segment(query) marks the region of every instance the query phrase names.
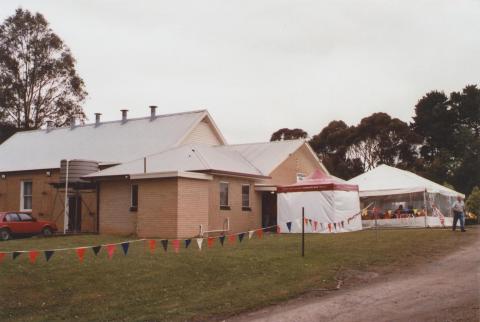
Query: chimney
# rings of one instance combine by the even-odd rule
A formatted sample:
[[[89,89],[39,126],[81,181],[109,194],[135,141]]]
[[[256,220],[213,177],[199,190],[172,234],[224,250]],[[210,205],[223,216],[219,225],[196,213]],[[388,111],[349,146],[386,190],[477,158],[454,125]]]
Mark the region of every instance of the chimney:
[[[54,125],[54,124],[53,120],[47,120],[47,132],[51,131],[53,129]]]
[[[101,121],[101,115],[103,114],[99,113],[95,113],[95,126],[99,126]]]
[[[156,118],[156,112],[157,106],[151,105],[153,106],[149,106],[151,115],[150,118],[151,122],[152,121]]]
[[[128,122],[127,121],[127,115],[128,109],[123,109],[121,110],[122,114],[122,123]]]
[[[71,116],[71,123],[70,125],[71,129],[74,129],[76,125],[76,118],[75,116]]]

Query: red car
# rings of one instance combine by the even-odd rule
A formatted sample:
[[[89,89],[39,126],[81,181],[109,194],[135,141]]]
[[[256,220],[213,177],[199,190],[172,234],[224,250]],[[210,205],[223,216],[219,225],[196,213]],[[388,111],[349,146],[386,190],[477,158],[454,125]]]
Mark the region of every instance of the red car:
[[[19,235],[36,235],[41,234],[44,236],[50,236],[57,231],[57,227],[55,223],[48,221],[40,221],[33,217],[31,214],[23,212],[0,212],[0,240],[6,241],[12,238],[12,236]]]

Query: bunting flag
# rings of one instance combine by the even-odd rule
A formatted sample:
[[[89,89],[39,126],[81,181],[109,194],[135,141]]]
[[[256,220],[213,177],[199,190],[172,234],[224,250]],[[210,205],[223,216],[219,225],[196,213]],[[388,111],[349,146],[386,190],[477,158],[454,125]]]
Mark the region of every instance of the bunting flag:
[[[84,256],[86,249],[85,247],[80,247],[82,248],[76,248],[76,252],[79,260],[81,262],[83,262]]]
[[[110,245],[106,245],[108,256],[109,259],[113,259],[112,258],[116,249],[116,245],[114,244],[108,244]]]
[[[223,235],[219,237],[220,242],[222,246],[224,245],[225,237],[224,235]]]
[[[280,225],[277,225],[276,229],[276,233],[279,234],[281,233],[281,230]]]
[[[37,258],[39,254],[39,252],[35,250],[31,250],[33,251],[29,251],[29,259],[30,263],[35,264]]]
[[[228,238],[229,243],[233,245],[234,243],[235,245],[236,237],[235,235],[234,235],[229,235]]]
[[[304,224],[307,225],[308,225],[308,219],[306,218],[304,218]]]
[[[149,243],[149,249],[151,254],[153,254],[156,246],[156,241],[154,240],[150,240],[148,241]]]
[[[97,256],[99,252],[100,251],[102,246],[100,245],[92,247],[93,253],[94,251],[95,256]]]
[[[336,231],[337,227],[337,223],[334,223],[334,228]]]
[[[0,252],[0,264],[2,262],[6,255],[5,253]]]
[[[127,254],[129,249],[130,243],[128,242],[124,242],[120,244],[124,253],[125,257]]]
[[[308,219],[309,225],[312,225],[312,219]]]
[[[180,240],[176,239],[174,240],[172,240],[172,246],[176,254],[177,253],[179,252],[180,244]]]
[[[286,225],[289,232],[291,232],[292,222],[287,222]]]
[[[208,237],[207,241],[207,245],[209,248],[213,247],[215,240],[215,238],[213,237]]]
[[[344,228],[344,221],[341,221],[341,227]]]
[[[241,243],[244,237],[245,233],[241,233],[238,235],[238,239],[240,243]]]
[[[330,233],[332,231],[332,227],[331,223],[328,223],[328,228]]]
[[[302,228],[302,223],[301,225],[302,221],[299,217],[298,219],[295,220],[295,222],[300,229]]]
[[[44,251],[45,258],[47,262],[50,260],[54,253],[54,251],[52,250],[48,250]]]
[[[249,231],[248,230],[249,235],[249,239],[251,239],[255,231],[253,230]]]
[[[263,231],[264,230],[260,229],[256,231],[257,235],[259,239],[262,239],[263,235]]]
[[[320,223],[321,230],[325,229],[324,228],[323,223]]]
[[[185,248],[188,248],[191,242],[191,239],[186,239],[185,242]]]
[[[196,241],[199,249],[201,252],[203,242],[203,238],[196,238]]]
[[[165,252],[167,251],[168,245],[168,240],[164,239],[165,240],[161,240],[161,242]]]
[[[12,259],[14,260],[21,255],[21,252],[14,251],[12,254]]]
[[[318,222],[316,221],[314,221],[314,231],[317,231]]]

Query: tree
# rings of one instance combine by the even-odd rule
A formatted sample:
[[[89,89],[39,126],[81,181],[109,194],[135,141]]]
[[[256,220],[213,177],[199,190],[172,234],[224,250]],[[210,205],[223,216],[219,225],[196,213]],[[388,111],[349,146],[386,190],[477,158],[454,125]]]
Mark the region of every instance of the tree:
[[[301,129],[295,128],[296,129],[282,128],[273,133],[271,137],[270,141],[294,140],[297,139],[306,139],[308,136],[307,132]]]
[[[347,153],[353,134],[354,128],[349,126],[344,122],[340,120],[330,122],[320,133],[314,136],[309,142],[313,149],[319,156],[326,168],[334,175],[344,179],[349,179],[364,172],[364,170],[361,162],[359,159],[351,159],[347,158]]]
[[[375,113],[370,116],[362,119],[360,123],[353,129],[347,155],[349,159],[357,159],[361,160],[364,170],[369,170],[380,164],[385,164],[404,168],[408,168],[414,164],[417,156],[416,148],[421,141],[420,137],[413,132],[406,123],[396,118],[391,118],[387,113]]]
[[[19,130],[13,125],[8,123],[2,122],[0,122],[0,144],[1,144],[16,132]]]
[[[7,18],[0,27],[0,115],[4,121],[14,124],[17,128],[28,129],[36,129],[45,124],[47,120],[52,120],[55,126],[68,125],[74,116],[82,122],[86,119],[81,105],[87,94],[83,81],[77,74],[75,68],[75,61],[69,49],[57,35],[53,32],[45,18],[39,13],[32,14],[28,11],[18,8],[14,15]]]
[[[467,211],[469,211],[473,213],[477,216],[477,219],[480,223],[480,188],[476,185],[471,192],[469,196],[466,201],[466,205]]]
[[[424,170],[422,174],[437,182],[449,182],[460,191],[466,193],[472,189],[480,180],[480,169],[477,164],[480,157],[480,89],[475,85],[468,85],[460,92],[453,92],[447,97],[443,92],[433,91],[428,93],[419,100],[415,107],[414,121],[411,125],[412,129],[419,135],[424,138],[420,149]]]

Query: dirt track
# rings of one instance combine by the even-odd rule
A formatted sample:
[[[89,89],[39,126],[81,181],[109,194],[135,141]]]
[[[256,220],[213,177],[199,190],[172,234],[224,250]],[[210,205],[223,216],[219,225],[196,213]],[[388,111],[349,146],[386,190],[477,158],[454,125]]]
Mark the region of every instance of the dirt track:
[[[414,268],[409,272],[396,273],[382,277],[373,278],[370,283],[351,288],[347,288],[319,298],[298,299],[231,319],[231,321],[289,321],[334,321],[338,322],[353,321],[480,321],[480,238],[477,238],[475,243],[461,248],[460,250],[448,256],[425,265],[421,265]],[[480,237],[480,229],[471,229],[466,234],[476,234]]]

